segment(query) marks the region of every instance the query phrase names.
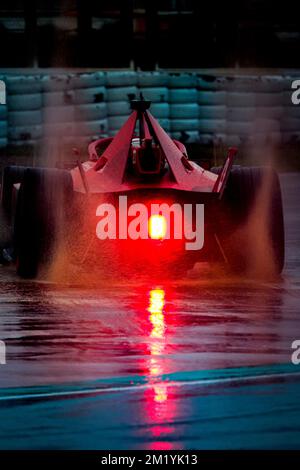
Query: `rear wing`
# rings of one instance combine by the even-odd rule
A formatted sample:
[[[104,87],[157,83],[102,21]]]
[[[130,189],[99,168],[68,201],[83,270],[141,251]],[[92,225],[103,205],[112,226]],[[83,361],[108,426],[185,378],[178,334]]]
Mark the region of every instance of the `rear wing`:
[[[222,198],[226,185],[233,163],[234,160],[237,153],[237,148],[233,147],[228,149],[228,153],[225,162],[221,171],[219,174],[217,179],[213,188],[213,192],[218,194],[220,199]]]

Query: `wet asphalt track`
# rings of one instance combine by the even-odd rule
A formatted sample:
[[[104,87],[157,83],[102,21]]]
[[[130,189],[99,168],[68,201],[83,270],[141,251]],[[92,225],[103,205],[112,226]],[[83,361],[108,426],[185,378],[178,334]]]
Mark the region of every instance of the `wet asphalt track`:
[[[300,337],[300,221],[299,215],[300,175],[288,174],[281,177],[284,196],[287,258],[283,279],[273,283],[218,279],[204,272],[200,277],[175,284],[153,285],[106,285],[102,281],[97,289],[19,281],[9,268],[0,268],[0,338],[7,344],[7,364],[0,367],[0,448],[45,449],[155,449],[300,448],[300,366],[291,365],[291,343]]]

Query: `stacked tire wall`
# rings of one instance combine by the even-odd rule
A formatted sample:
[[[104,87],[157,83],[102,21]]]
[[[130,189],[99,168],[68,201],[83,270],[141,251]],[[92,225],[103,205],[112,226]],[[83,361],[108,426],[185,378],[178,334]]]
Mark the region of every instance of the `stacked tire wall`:
[[[180,140],[186,143],[198,141],[199,135],[198,107],[197,100],[197,77],[192,74],[181,74],[171,74],[169,77],[169,89],[170,111],[171,133],[173,138]]]
[[[227,81],[226,85],[227,95],[226,99],[227,109],[226,123],[227,137],[226,142],[230,145],[241,145],[244,143],[262,144],[269,143],[277,143],[281,140],[280,131],[280,125],[283,114],[282,99],[282,91],[283,81],[280,77],[274,76],[270,76],[254,77],[256,76],[240,77],[237,76]]]
[[[107,105],[107,111],[108,131],[111,136],[115,135],[125,122],[130,113],[130,100],[137,98],[137,73],[129,71],[127,72],[111,72],[106,74]]]
[[[44,137],[50,139],[58,139],[67,145],[74,145],[81,147],[85,145],[90,141],[98,138],[107,136],[108,129],[107,112],[107,92],[105,84],[105,77],[103,73],[97,72],[98,73],[70,75],[44,76],[42,81],[43,99],[43,117]]]
[[[7,100],[7,114],[8,130],[7,135],[9,144],[18,146],[29,145],[34,145],[43,137],[42,114],[43,105],[42,100],[42,82],[41,77],[37,76],[17,75],[9,76],[6,78]]]
[[[169,75],[166,73],[162,73],[152,72],[154,73],[141,72],[138,76],[138,94],[143,96],[146,100],[150,100],[152,102],[150,110],[151,114],[157,118],[160,124],[167,132],[171,132],[170,116],[169,93]]]
[[[208,75],[199,75],[197,78],[197,99],[198,107],[199,129],[199,139],[201,144],[208,145],[215,145],[221,143],[225,143],[227,138],[227,89],[227,82],[225,78]]]
[[[292,104],[292,82],[296,77],[286,75],[238,76],[187,73],[114,71],[108,72],[42,74],[32,75],[8,74],[3,76],[7,89],[7,105],[0,106],[0,148],[11,146],[36,145],[44,140],[57,141],[79,147],[84,146],[94,139],[116,134],[130,113],[130,100],[142,96],[152,101],[151,112],[171,136],[186,143],[196,143],[210,146],[222,144],[239,146],[249,142],[254,144],[267,142],[286,143],[298,143],[300,139],[300,107]]]

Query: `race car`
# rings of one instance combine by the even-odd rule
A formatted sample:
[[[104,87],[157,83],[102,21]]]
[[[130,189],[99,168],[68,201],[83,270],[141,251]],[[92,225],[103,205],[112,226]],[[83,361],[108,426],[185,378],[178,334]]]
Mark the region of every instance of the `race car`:
[[[244,167],[233,165],[237,149],[229,148],[223,167],[206,170],[189,159],[185,146],[168,135],[149,111],[151,103],[142,98],[131,102],[132,112],[123,126],[115,136],[94,141],[88,147],[89,158],[83,163],[79,160],[71,171],[46,168],[29,168],[13,166],[3,169],[2,204],[12,230],[11,253],[21,277],[32,278],[47,269],[58,254],[67,264],[75,263],[92,268],[99,267],[108,275],[140,276],[146,273],[171,276],[181,276],[199,262],[204,260],[221,262],[227,269],[236,273],[255,273],[262,264],[273,274],[280,275],[284,264],[284,229],[281,192],[278,176],[272,168]]]

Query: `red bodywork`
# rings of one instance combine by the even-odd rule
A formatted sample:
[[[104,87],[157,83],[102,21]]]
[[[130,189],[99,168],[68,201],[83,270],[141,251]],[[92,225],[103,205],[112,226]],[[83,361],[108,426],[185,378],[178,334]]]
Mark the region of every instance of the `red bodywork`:
[[[171,139],[147,109],[134,109],[126,122],[114,138],[101,139],[89,144],[89,160],[72,170],[73,186],[76,192],[96,194],[101,193],[116,193],[147,188],[168,189],[202,193],[215,193],[221,196],[236,153],[236,149],[230,149],[222,171],[219,175],[206,170],[188,159],[184,145]],[[127,163],[132,148],[132,144],[138,120],[142,129],[144,140],[152,139],[160,149],[167,162],[167,170],[158,178],[152,179],[151,183],[143,178],[133,177],[127,173]],[[108,146],[99,157],[99,149]]]
[[[87,231],[95,238],[95,218],[96,208],[100,201],[108,202],[117,207],[119,195],[127,195],[128,205],[142,202],[148,207],[153,203],[166,203],[170,206],[174,203],[211,204],[205,214],[205,249],[201,250],[201,258],[210,258],[210,253],[220,251],[215,245],[214,229],[213,225],[219,217],[212,208],[222,196],[229,173],[236,153],[236,149],[230,149],[222,171],[218,175],[204,169],[188,159],[185,147],[182,143],[171,139],[148,110],[149,102],[137,101],[132,113],[115,137],[97,140],[89,145],[89,160],[72,170],[73,187],[87,216],[89,229]],[[183,239],[162,240],[158,239],[137,240],[123,239],[119,236],[118,240],[96,241],[86,241],[87,254],[94,256],[95,262],[106,255],[110,266],[114,263],[118,266],[125,266],[131,260],[136,267],[145,266],[151,271],[176,261],[183,255],[192,267],[197,260],[194,251],[185,252]],[[141,160],[148,147],[153,164],[145,168]]]

